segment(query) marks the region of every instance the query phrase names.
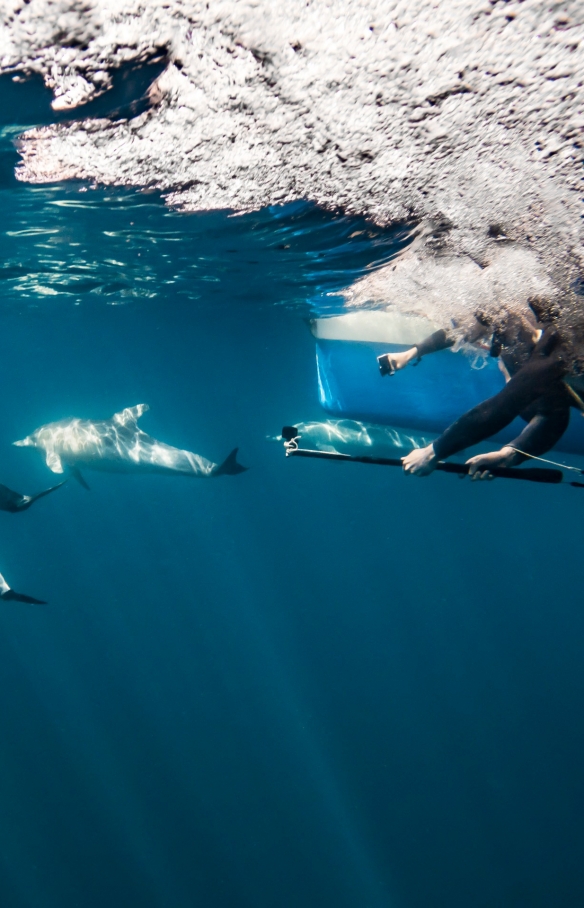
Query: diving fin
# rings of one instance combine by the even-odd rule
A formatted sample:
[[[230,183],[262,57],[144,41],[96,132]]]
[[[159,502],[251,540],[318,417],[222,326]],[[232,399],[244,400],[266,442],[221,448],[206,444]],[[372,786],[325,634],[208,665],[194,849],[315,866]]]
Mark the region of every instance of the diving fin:
[[[0,595],[0,599],[10,601],[16,601],[31,604],[47,604],[47,602],[43,600],[39,600],[25,594],[18,593],[12,589],[9,589]]]
[[[81,473],[78,467],[74,467],[70,466],[70,473],[84,489],[90,491],[90,487],[86,481]]]
[[[68,481],[63,479],[63,481],[32,496],[21,496],[22,502],[17,509],[21,511],[29,508],[33,503],[58,489]]]
[[[234,448],[224,461],[213,469],[210,475],[212,476],[227,475],[235,475],[246,471],[248,468],[243,466],[237,462],[237,458],[238,448]]]

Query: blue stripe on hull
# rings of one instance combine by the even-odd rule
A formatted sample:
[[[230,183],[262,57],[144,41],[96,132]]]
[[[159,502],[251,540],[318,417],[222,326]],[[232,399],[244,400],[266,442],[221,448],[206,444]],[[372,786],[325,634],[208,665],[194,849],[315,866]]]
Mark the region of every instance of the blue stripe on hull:
[[[505,382],[495,360],[487,357],[483,369],[472,368],[471,361],[465,354],[445,351],[428,356],[416,367],[411,365],[393,377],[380,377],[376,357],[382,353],[403,350],[404,346],[319,339],[317,343],[317,362],[320,403],[326,412],[338,418],[357,419],[427,432],[440,433],[466,411],[500,391]],[[584,419],[573,409],[569,428],[557,448],[563,451],[584,454]],[[500,441],[508,441],[517,436],[526,423],[517,420],[495,438]]]

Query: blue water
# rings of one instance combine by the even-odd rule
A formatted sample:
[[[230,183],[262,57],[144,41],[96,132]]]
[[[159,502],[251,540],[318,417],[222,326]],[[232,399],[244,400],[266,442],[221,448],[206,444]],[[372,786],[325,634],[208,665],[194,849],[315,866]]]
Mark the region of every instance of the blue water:
[[[469,908],[571,908],[584,904],[582,724],[584,619],[581,606],[581,492],[565,488],[459,482],[448,475],[417,481],[390,469],[285,459],[280,444],[270,441],[284,423],[323,418],[317,400],[314,341],[304,323],[314,304],[334,312],[340,287],[391,257],[405,241],[405,231],[376,231],[364,222],[302,204],[243,216],[170,213],[157,194],[79,186],[33,187],[15,183],[7,164],[1,191],[1,482],[26,493],[54,481],[38,452],[10,446],[45,422],[71,415],[101,419],[142,401],[151,405],[141,424],[151,435],[219,461],[237,444],[248,473],[207,482],[172,477],[87,474],[89,493],[73,481],[23,514],[1,513],[2,572],[15,589],[49,600],[48,606],[0,605],[0,902],[3,908],[248,908]]]

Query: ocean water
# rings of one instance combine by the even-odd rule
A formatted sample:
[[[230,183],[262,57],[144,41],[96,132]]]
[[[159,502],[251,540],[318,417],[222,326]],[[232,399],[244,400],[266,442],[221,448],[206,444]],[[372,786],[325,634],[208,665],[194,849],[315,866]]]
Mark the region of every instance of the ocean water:
[[[333,312],[341,305],[335,291],[392,257],[406,241],[406,230],[388,231],[302,203],[238,217],[222,212],[187,215],[169,211],[158,194],[70,185],[34,187],[14,181],[13,125],[31,122],[7,102],[1,151],[1,483],[31,493],[55,481],[38,452],[10,445],[41,424],[70,415],[100,419],[143,401],[152,407],[140,424],[154,436],[219,462],[236,444],[248,472],[211,481],[86,473],[91,492],[72,481],[22,514],[1,513],[2,571],[13,588],[48,600],[47,606],[0,605],[0,904],[5,908],[192,908],[429,908],[574,908],[584,904],[583,661],[580,536],[584,499],[580,490],[500,482],[472,485],[441,474],[422,481],[377,467],[286,459],[276,437],[284,423],[322,419],[317,397],[314,341],[305,323],[314,306]]]

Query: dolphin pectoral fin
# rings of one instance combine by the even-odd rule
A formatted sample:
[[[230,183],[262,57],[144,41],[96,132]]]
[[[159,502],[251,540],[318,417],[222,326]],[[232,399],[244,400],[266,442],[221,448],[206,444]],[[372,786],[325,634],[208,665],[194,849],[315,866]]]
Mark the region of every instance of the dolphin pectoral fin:
[[[111,419],[121,425],[125,425],[137,422],[137,421],[143,414],[145,412],[149,410],[149,404],[140,404],[133,407],[127,408],[115,414]]]
[[[70,473],[85,490],[90,491],[90,487],[84,478],[79,468],[77,467],[70,466]],[[51,489],[47,491],[54,491]]]
[[[237,462],[237,458],[238,448],[234,448],[223,462],[215,467],[210,474],[211,477],[222,475],[235,475],[246,471],[248,468],[243,466]]]
[[[18,593],[11,589],[7,589],[4,593],[0,594],[0,599],[7,601],[16,601],[31,604],[47,604],[47,602],[43,600],[39,600],[25,594]]]
[[[64,473],[63,465],[60,457],[53,451],[47,451],[46,456],[46,463],[50,470],[55,473]]]

